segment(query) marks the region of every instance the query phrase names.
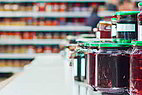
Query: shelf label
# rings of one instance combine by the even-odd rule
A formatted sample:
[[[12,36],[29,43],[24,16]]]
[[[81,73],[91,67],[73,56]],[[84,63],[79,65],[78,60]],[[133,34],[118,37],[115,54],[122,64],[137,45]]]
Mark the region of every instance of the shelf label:
[[[135,32],[136,25],[134,24],[117,24],[117,32]]]
[[[74,59],[74,64],[73,62],[74,66],[73,69],[74,67],[74,76],[77,76],[77,59]]]
[[[85,76],[85,58],[82,58],[81,61],[81,76]]]
[[[138,25],[138,40],[141,41],[142,41],[142,25]]]
[[[115,36],[117,35],[116,26],[117,25],[112,25],[112,34],[110,35]]]

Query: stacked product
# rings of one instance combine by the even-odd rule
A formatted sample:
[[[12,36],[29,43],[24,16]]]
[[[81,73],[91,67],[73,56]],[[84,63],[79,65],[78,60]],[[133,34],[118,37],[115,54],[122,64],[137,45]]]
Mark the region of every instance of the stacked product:
[[[119,12],[115,12],[117,13],[113,16],[111,23],[110,21],[100,21],[98,25],[97,29],[95,29],[96,34],[96,38],[93,38],[91,42],[89,38],[88,41],[84,38],[87,41],[76,41],[76,46],[74,49],[74,55],[75,53],[73,64],[74,71],[75,77],[74,77],[76,81],[79,81],[87,84],[93,87],[96,91],[100,91],[105,94],[103,95],[142,95],[142,56],[141,58],[142,52],[142,31],[141,26],[142,16],[142,12],[138,11],[123,11]],[[142,3],[138,3],[141,11]]]

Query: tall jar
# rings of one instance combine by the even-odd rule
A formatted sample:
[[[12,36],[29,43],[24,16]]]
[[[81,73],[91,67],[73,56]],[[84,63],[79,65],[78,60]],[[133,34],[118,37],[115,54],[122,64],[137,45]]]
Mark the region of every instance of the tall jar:
[[[87,66],[86,70],[87,76],[87,83],[93,87],[97,86],[95,85],[96,81],[95,78],[96,80],[95,76],[96,74],[95,70],[96,72],[95,68],[96,70],[96,54],[98,50],[98,45],[100,44],[96,43],[91,43],[93,44],[89,44],[87,48],[88,48],[88,53],[86,59],[87,57]]]
[[[95,74],[96,80],[96,89],[100,91],[107,92],[123,92],[124,90],[124,88],[129,88],[129,53],[128,55],[126,51],[130,47],[126,45],[122,46],[122,44],[110,43],[103,43],[105,44],[100,44],[99,51],[99,52],[96,56],[96,76]]]
[[[135,41],[135,43],[133,45],[133,50],[130,56],[131,60],[130,61],[130,91],[131,95],[141,95],[142,93],[142,41]]]
[[[117,38],[121,39],[136,40],[138,39],[138,33],[137,30],[138,32],[138,27],[137,22],[138,24],[137,19],[137,14],[141,11],[123,11],[119,12],[116,12],[117,20]]]
[[[141,41],[142,41],[142,12],[140,12],[137,17],[138,19],[138,40]],[[142,2],[140,2],[139,4],[138,2],[139,10],[142,11]]]

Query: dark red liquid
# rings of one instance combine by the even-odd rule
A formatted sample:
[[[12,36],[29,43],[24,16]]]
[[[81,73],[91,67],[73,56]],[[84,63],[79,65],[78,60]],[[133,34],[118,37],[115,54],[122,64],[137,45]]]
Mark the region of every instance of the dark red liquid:
[[[111,38],[111,31],[104,31],[100,30],[100,38]]]
[[[142,46],[141,49],[137,50],[132,54],[131,53],[130,67],[130,91],[132,95],[142,95]]]
[[[89,67],[89,83],[91,86],[95,86],[95,65],[96,61],[95,63],[96,58],[96,54],[94,53],[90,53],[88,54],[89,58],[88,56],[89,60],[88,58],[89,63],[88,61]]]
[[[101,53],[97,55],[98,60],[97,65],[97,73],[98,71],[96,78],[97,76],[97,87],[102,88],[110,88],[114,87],[119,88],[123,88],[127,87],[128,89],[129,85],[129,55],[119,54],[106,54],[108,53],[102,54]]]

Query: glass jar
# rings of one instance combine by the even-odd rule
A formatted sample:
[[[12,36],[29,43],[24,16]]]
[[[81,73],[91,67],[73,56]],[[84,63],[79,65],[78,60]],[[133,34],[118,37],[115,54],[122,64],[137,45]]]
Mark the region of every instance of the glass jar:
[[[136,41],[133,45],[133,50],[130,56],[130,94],[133,95],[141,95],[142,93],[142,41]]]
[[[74,79],[77,81],[84,81],[85,77],[85,57],[83,52],[79,50],[80,51],[77,51],[75,58],[74,56],[74,60],[73,64],[75,65],[73,65],[74,71]]]
[[[98,47],[99,44],[94,43],[90,44],[92,43],[88,44],[88,46],[86,45],[88,49],[87,60],[87,71],[86,69],[87,75],[87,80],[88,84],[92,86],[93,87],[97,86],[95,85],[96,79],[95,81],[96,77],[95,79],[96,71],[95,73],[96,69],[95,71],[96,67],[96,55]]]
[[[142,41],[142,12],[140,12],[137,17],[138,19],[138,40],[141,41]],[[142,2],[141,2],[137,5],[139,6],[139,10],[142,11]]]
[[[111,22],[109,21],[100,21],[98,25],[98,30],[100,33],[100,38],[111,38]]]
[[[126,52],[129,47],[129,46],[121,44],[111,43],[103,43],[105,44],[100,44],[99,51],[97,55],[96,53],[96,76],[95,74],[96,82],[96,89],[100,91],[109,92],[120,92],[124,91],[124,88],[128,88],[129,86],[129,54]]]
[[[123,11],[119,12],[116,12],[117,20],[117,38],[125,39],[132,40],[137,40],[138,38],[138,31],[137,33],[138,29],[137,20],[137,14],[141,11]]]

